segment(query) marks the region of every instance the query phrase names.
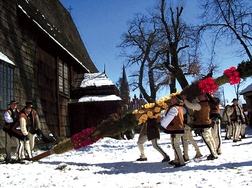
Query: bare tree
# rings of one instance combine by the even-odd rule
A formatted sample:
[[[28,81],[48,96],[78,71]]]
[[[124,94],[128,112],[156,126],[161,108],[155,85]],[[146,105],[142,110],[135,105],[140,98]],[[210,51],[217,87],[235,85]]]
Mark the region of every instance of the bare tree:
[[[156,93],[163,87],[170,85],[170,91],[172,92],[176,91],[175,82],[177,79],[182,88],[186,87],[188,83],[185,75],[194,74],[198,74],[200,69],[199,68],[197,58],[194,58],[193,62],[186,63],[182,63],[179,58],[183,51],[197,46],[198,45],[190,45],[194,42],[197,42],[195,35],[196,29],[188,26],[182,22],[181,17],[183,11],[183,7],[179,6],[175,8],[169,7],[168,10],[165,4],[165,0],[160,0],[161,3],[154,12],[149,15],[150,17],[138,14],[134,20],[130,24],[128,31],[122,36],[123,41],[119,46],[120,48],[134,50],[130,52],[126,51],[126,55],[128,60],[128,66],[133,66],[137,69],[133,77],[138,78],[133,83],[134,87],[139,89],[145,99],[149,102],[154,102],[156,99]],[[186,52],[190,53],[190,49]]]
[[[143,15],[138,14],[136,18],[131,22],[128,31],[123,36],[123,42],[118,47],[134,49],[134,53],[126,53],[128,61],[128,66],[134,66],[138,68],[133,75],[130,76],[138,79],[132,84],[134,89],[139,88],[144,98],[149,102],[154,102],[156,98],[156,92],[164,85],[169,83],[169,76],[163,77],[159,75],[167,75],[167,71],[160,63],[161,55],[165,49],[160,48],[160,38],[158,38],[158,31],[159,29],[153,19],[147,17]]]
[[[204,11],[201,17],[203,21],[203,24],[199,31],[208,31],[212,29],[214,36],[214,42],[221,41],[224,37],[225,42],[229,42],[230,45],[235,44],[241,46],[239,53],[243,57],[245,53],[251,62],[252,60],[251,52],[252,32],[252,1],[236,0],[202,0],[201,3]]]

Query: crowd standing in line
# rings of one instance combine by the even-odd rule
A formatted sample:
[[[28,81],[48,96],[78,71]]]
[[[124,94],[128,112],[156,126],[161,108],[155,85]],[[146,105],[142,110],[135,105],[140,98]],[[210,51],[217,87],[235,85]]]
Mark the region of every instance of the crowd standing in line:
[[[25,106],[20,112],[17,108],[17,102],[13,100],[10,103],[10,108],[4,112],[4,116],[5,124],[3,130],[6,135],[6,142],[5,146],[6,152],[6,156],[4,160],[5,163],[24,163],[23,159],[24,160],[30,160],[32,157],[32,151],[34,147],[35,143],[35,137],[40,127],[38,114],[33,108],[32,101],[27,101]],[[17,156],[11,156],[11,149],[14,144],[16,149],[15,154]],[[12,143],[14,139],[15,140],[15,144]]]
[[[227,105],[224,110],[222,116],[220,113],[220,99],[212,94],[202,94],[192,102],[189,102],[184,94],[183,96],[177,95],[172,96],[170,100],[171,104],[167,110],[165,116],[161,118],[160,125],[164,128],[164,132],[170,134],[170,138],[175,158],[168,163],[175,166],[174,167],[183,167],[189,159],[188,150],[188,141],[192,144],[196,152],[195,158],[200,158],[203,156],[196,142],[193,137],[192,132],[193,129],[198,131],[204,142],[209,150],[210,154],[207,156],[207,160],[213,160],[218,159],[218,155],[222,155],[221,125],[225,126],[226,133],[225,137],[226,141],[233,138],[233,142],[239,141],[243,138],[245,138],[246,116],[242,108],[238,104],[238,100],[233,98],[232,105]],[[138,141],[138,147],[141,142],[141,144],[139,148],[141,152],[141,156],[137,161],[146,161],[147,159],[143,152],[143,142]],[[183,152],[180,146],[182,140]],[[151,125],[156,125],[156,121]],[[155,141],[159,138],[159,133]],[[154,122],[154,119],[150,120]],[[142,129],[144,129],[143,125]]]

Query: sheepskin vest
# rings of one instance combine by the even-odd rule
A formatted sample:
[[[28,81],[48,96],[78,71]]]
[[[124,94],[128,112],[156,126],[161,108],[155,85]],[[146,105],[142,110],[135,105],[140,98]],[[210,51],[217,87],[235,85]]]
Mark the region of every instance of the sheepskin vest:
[[[210,117],[209,118],[210,114],[210,107],[208,101],[200,101],[199,104],[201,105],[201,109],[198,111],[195,110],[194,112],[194,116],[193,127],[196,128],[207,128],[212,126],[211,123],[212,123]]]
[[[183,134],[184,132],[184,117],[183,110],[181,106],[172,106],[175,107],[178,111],[178,113],[174,118],[166,129],[166,133],[171,134]]]

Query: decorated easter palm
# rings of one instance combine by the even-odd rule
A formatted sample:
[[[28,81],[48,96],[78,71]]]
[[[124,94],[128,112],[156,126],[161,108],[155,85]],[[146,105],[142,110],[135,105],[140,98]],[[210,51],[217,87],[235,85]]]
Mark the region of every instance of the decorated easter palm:
[[[78,149],[89,145],[94,143],[100,139],[106,137],[112,137],[116,135],[120,132],[124,132],[133,128],[138,124],[139,125],[147,121],[148,118],[160,118],[162,110],[167,110],[170,104],[170,100],[172,96],[180,94],[181,95],[186,95],[188,100],[192,100],[201,94],[207,93],[211,93],[217,91],[219,86],[224,85],[222,84],[230,83],[231,85],[239,83],[241,78],[245,79],[246,78],[252,76],[252,63],[248,61],[249,62],[243,62],[239,64],[237,70],[234,66],[224,71],[222,76],[215,79],[211,77],[207,77],[191,84],[186,87],[180,92],[173,93],[166,97],[161,98],[155,103],[148,103],[143,106],[141,110],[137,110],[128,113],[120,118],[117,114],[111,114],[108,119],[104,120],[97,126],[93,128],[88,128],[59,143],[50,150],[32,158],[32,160],[38,160],[42,158],[46,157],[52,154],[60,154],[74,149]]]

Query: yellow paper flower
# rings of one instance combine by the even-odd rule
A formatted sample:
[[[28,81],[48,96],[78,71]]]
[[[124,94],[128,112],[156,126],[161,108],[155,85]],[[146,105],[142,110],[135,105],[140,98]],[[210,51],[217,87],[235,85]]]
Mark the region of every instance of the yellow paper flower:
[[[145,108],[149,109],[154,107],[155,105],[155,103],[148,103],[144,105],[144,109]]]
[[[171,93],[169,96],[170,98],[174,96],[178,95],[182,92],[178,91],[174,93]]]
[[[147,114],[144,114],[139,118],[142,119],[142,123],[143,122],[147,121],[148,117]]]
[[[163,109],[167,109],[169,107],[167,103],[164,103],[162,107]]]
[[[143,110],[139,110],[138,113],[140,114],[144,114],[146,112]]]
[[[148,111],[147,114],[147,115],[149,118],[153,118],[153,112],[152,111]]]
[[[159,113],[161,110],[161,108],[159,107],[155,107],[154,110],[155,113]]]
[[[159,106],[163,106],[164,102],[164,101],[163,97],[161,100],[160,98],[157,102],[157,103]]]
[[[175,93],[173,93],[168,96],[162,98],[157,101],[157,103],[149,103],[142,105],[142,109],[141,110],[137,110],[133,111],[133,114],[139,115],[138,121],[138,125],[139,125],[146,122],[148,119],[149,118],[157,118],[161,117],[161,110],[167,110],[170,104],[170,100],[173,96],[178,95],[182,92],[178,91]]]
[[[138,123],[138,125],[141,125],[143,123],[141,118],[139,118]]]
[[[133,111],[132,114],[138,114],[139,113],[138,109],[137,109]]]

